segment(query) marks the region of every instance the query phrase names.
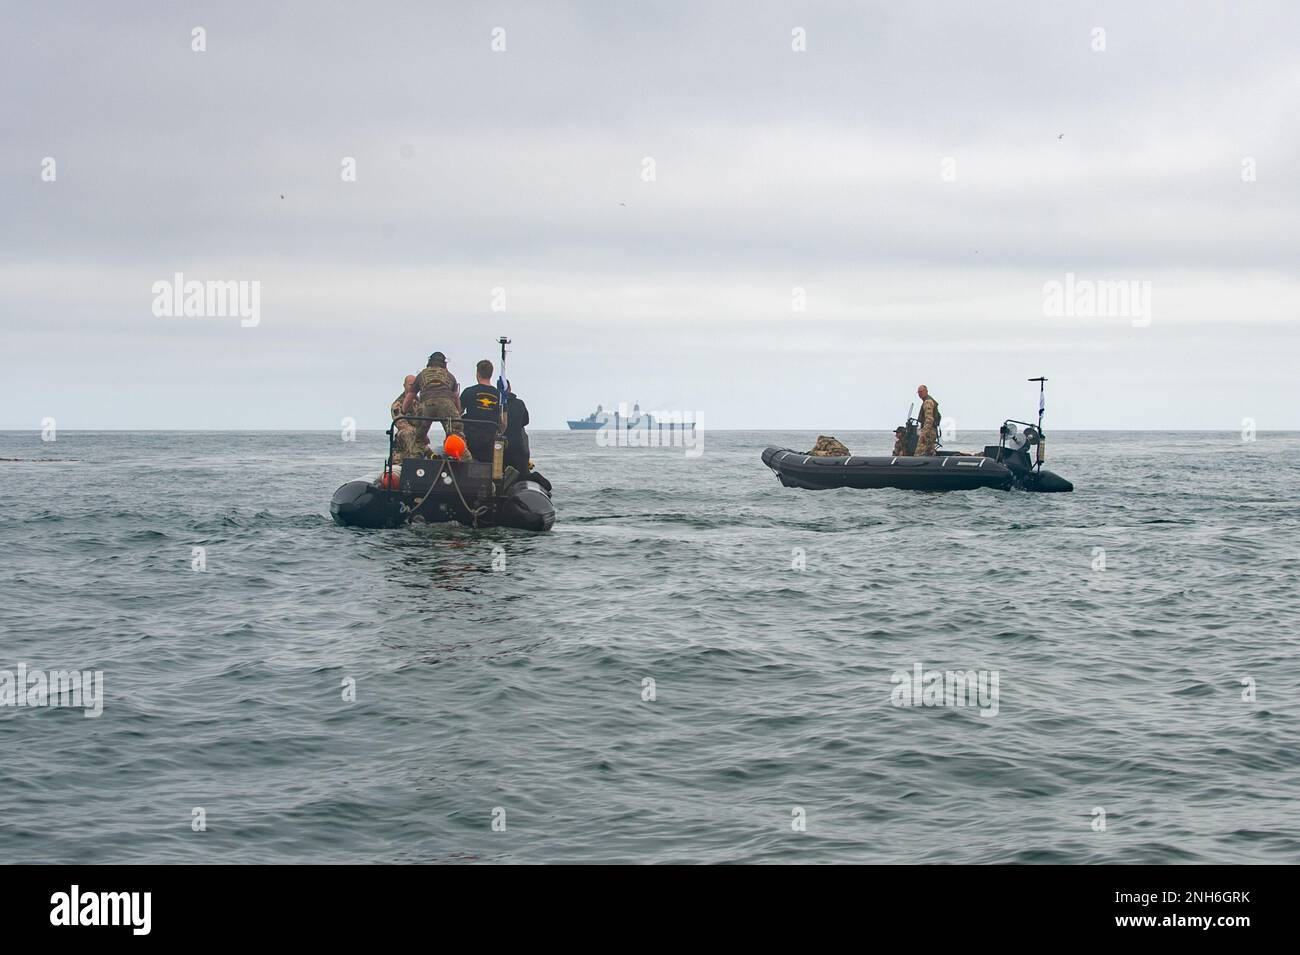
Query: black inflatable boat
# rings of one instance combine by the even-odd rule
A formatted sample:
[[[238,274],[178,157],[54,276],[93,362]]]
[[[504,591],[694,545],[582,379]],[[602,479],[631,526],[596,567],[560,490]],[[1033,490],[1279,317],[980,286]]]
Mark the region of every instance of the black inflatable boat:
[[[1024,423],[1009,420],[1002,425],[1000,445],[987,446],[981,455],[942,451],[933,456],[820,456],[771,446],[762,451],[762,462],[773,470],[784,486],[816,490],[835,488],[893,488],[928,491],[967,490],[986,487],[1044,492],[1066,492],[1074,490],[1071,482],[1041,467],[1042,449],[1046,440],[1031,424],[1022,432],[1013,426]],[[1039,448],[1039,462],[1032,461],[1027,449],[1033,445]]]
[[[474,527],[507,527],[542,532],[551,528],[556,518],[548,481],[536,471],[517,476],[512,468],[501,469],[499,458],[484,462],[460,460],[449,457],[407,458],[398,467],[392,464],[393,427],[389,429],[389,455],[379,482],[356,480],[340,486],[330,501],[330,514],[339,525],[372,528],[390,528],[409,523],[431,523],[455,521]],[[440,420],[403,415],[399,420],[421,421]],[[479,422],[463,421],[462,425],[473,425]]]

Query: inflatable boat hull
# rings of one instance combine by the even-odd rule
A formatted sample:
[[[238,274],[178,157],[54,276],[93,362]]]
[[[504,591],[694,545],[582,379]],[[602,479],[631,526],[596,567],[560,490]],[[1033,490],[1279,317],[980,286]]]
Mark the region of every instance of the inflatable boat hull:
[[[331,516],[339,525],[373,528],[397,527],[406,521],[400,497],[382,489],[372,482],[357,480],[343,485],[334,494],[330,503]]]
[[[1006,456],[1000,461],[997,447],[986,449],[986,456],[947,454],[917,457],[820,456],[769,446],[762,453],[763,463],[773,470],[785,486],[814,490],[841,488],[867,489],[888,488],[927,491],[969,490],[985,487],[1046,492],[1073,491],[1073,484],[1049,471],[1034,471],[1027,456]]]
[[[537,480],[518,479],[498,493],[499,483],[475,474],[478,465],[456,466],[458,476],[455,485],[445,474],[446,462],[423,459],[406,462],[411,473],[404,474],[401,487],[386,489],[370,481],[354,481],[341,486],[330,501],[330,515],[339,525],[369,528],[390,528],[409,523],[439,523],[453,521],[476,527],[506,527],[532,531],[546,531],[552,527],[555,519],[554,505],[540,475]]]

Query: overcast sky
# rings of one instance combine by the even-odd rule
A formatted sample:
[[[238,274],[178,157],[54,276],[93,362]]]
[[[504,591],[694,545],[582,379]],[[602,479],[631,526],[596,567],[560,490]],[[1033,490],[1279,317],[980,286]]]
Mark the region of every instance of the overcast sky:
[[[1049,428],[1238,428],[1251,416],[1261,430],[1300,427],[1300,6],[1293,2],[669,3],[191,2],[69,3],[6,3],[0,35],[0,429],[35,429],[54,416],[60,429],[295,428],[382,427],[401,380],[439,348],[464,386],[501,333],[514,338],[509,372],[537,427],[558,427],[604,403],[699,412],[709,428],[892,429],[925,381],[958,426],[980,429],[1035,410],[1034,375],[1049,375]],[[156,317],[152,285],[179,272],[196,281],[260,281],[260,324],[244,328],[236,317]],[[1150,315],[1049,315],[1044,286],[1074,280],[1150,283]],[[343,158],[356,159],[356,181],[343,181]],[[193,51],[193,28],[205,30],[206,52]],[[504,288],[505,311],[493,311],[493,289]]]

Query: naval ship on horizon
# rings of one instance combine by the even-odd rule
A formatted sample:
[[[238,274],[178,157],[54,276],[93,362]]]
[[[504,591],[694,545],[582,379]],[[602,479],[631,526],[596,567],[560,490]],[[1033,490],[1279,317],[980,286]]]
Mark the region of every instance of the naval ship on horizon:
[[[586,417],[578,420],[567,420],[568,427],[572,430],[598,430],[612,424],[617,429],[637,430],[664,427],[663,423],[657,422],[653,414],[641,411],[638,400],[634,405],[631,412],[627,413],[625,404],[620,404],[620,409],[612,412],[604,410],[599,404],[595,411]],[[667,425],[676,430],[694,430],[694,422],[671,422]]]

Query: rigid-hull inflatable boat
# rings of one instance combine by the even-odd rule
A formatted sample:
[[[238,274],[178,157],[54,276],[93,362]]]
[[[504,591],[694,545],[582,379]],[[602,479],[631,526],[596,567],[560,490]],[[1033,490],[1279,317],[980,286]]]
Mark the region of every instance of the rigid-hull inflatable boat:
[[[500,448],[493,461],[481,462],[442,456],[426,458],[407,458],[398,465],[392,465],[393,428],[389,428],[390,452],[379,482],[360,480],[346,483],[335,492],[329,505],[332,518],[341,525],[371,528],[390,528],[409,523],[432,523],[454,521],[476,527],[507,527],[535,531],[550,530],[556,518],[548,481],[535,471],[523,476],[501,467]],[[398,420],[426,421],[434,419],[404,416]]]
[[[762,462],[775,472],[783,485],[812,490],[839,488],[892,488],[929,491],[966,490],[986,487],[1044,492],[1067,492],[1073,490],[1073,483],[1041,467],[1045,437],[1031,424],[1020,432],[1015,425],[1024,423],[1008,420],[1001,428],[999,445],[987,446],[980,455],[943,451],[931,456],[821,456],[770,446],[762,452]],[[1033,445],[1039,448],[1038,462],[1032,461],[1027,449]]]

